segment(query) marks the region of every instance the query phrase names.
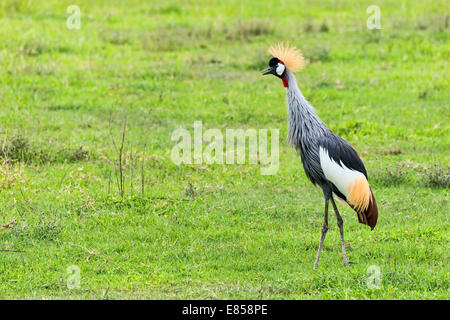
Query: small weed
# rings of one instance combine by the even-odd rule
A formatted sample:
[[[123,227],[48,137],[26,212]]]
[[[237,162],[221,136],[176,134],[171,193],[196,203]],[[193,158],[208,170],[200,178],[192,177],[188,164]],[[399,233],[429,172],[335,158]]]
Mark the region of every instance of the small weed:
[[[382,38],[382,34],[379,29],[370,30],[373,32],[366,33],[366,35],[365,42],[369,44],[372,43],[377,43],[381,42]]]
[[[28,140],[20,135],[16,136],[12,136],[7,143],[3,146],[2,151],[4,158],[8,158],[14,161],[17,161],[24,160],[26,156],[30,152],[29,150],[30,148]]]
[[[435,188],[448,188],[450,185],[450,167],[444,168],[437,163],[430,168],[418,163],[414,163],[410,161],[406,161],[404,162],[399,162],[395,165],[389,165],[385,167],[383,171],[375,173],[374,178],[376,182],[387,186],[392,185],[398,185],[408,181],[412,174],[420,176],[422,182],[426,187]],[[394,155],[399,153],[390,153]]]
[[[11,233],[20,238],[25,238],[39,240],[47,240],[51,241],[56,239],[56,237],[63,231],[64,227],[59,225],[56,221],[52,220],[46,220],[42,217],[40,217],[38,222],[29,224],[26,221],[20,224],[14,224],[10,229]]]
[[[69,162],[75,162],[89,160],[89,151],[84,148],[82,146],[78,148],[63,148],[57,151],[57,158],[60,159],[64,159]]]
[[[170,5],[166,7],[160,9],[159,12],[160,13],[165,15],[166,14],[180,14],[182,13],[182,9],[179,7],[175,5]]]
[[[384,151],[384,154],[389,155],[398,155],[403,154],[403,151],[399,149],[391,149],[393,150],[388,150]]]
[[[74,148],[63,147],[61,148],[46,148],[30,143],[28,139],[21,135],[15,135],[17,136],[6,137],[3,143],[3,145],[0,151],[0,158],[7,162],[18,163],[16,162],[31,163],[54,163],[75,162],[89,159],[89,151],[82,147]]]
[[[320,61],[323,62],[329,61],[330,60],[329,49],[325,47],[317,47],[319,48],[315,48],[306,55],[307,59],[312,63]]]
[[[0,188],[4,189],[8,189],[18,185],[21,184],[25,183],[24,175],[23,170],[23,166],[21,165],[12,165],[4,161],[0,166]]]
[[[322,32],[328,32],[329,30],[329,28],[325,21],[323,21],[320,27],[319,31]]]
[[[48,50],[48,47],[42,43],[35,40],[31,40],[31,41],[24,42],[26,43],[21,47],[20,48],[20,52],[21,52],[26,55],[31,56],[37,56]]]
[[[35,11],[35,8],[36,2],[35,2],[28,0],[2,0],[0,3],[0,17],[6,15],[14,14],[19,13],[31,13]]]
[[[203,27],[187,28],[183,26],[175,26],[163,28],[157,28],[149,32],[138,35],[138,38],[145,48],[161,51],[175,51],[184,48],[198,47],[205,48],[215,39],[220,39],[220,42],[227,41],[247,41],[260,36],[267,36],[274,33],[275,30],[272,24],[265,20],[252,19],[254,20],[240,21],[233,25],[221,25],[217,26],[209,25]]]
[[[122,30],[106,29],[101,32],[100,33],[100,37],[103,41],[108,42],[115,45],[122,45],[129,44],[131,41],[129,32]]]
[[[430,89],[423,89],[425,90],[421,90],[418,95],[419,99],[423,99],[421,100],[427,99],[427,97],[428,97],[432,94],[432,90]]]
[[[188,30],[182,27],[178,27],[174,28],[157,28],[151,32],[139,35],[139,38],[145,48],[146,48],[158,51],[174,51],[185,47],[191,45],[191,41],[187,41],[188,38],[193,39],[196,37],[196,33],[192,30]]]
[[[340,123],[338,128],[336,129],[336,133],[341,136],[348,136],[353,134],[357,134],[364,125],[365,124],[361,121],[357,120],[353,121],[347,121]]]
[[[189,180],[188,185],[185,189],[185,195],[192,198],[192,199],[196,199],[195,198],[197,194],[196,187],[195,189],[193,185]]]
[[[305,24],[303,28],[304,32],[309,33],[314,31],[313,26],[312,24],[308,22],[308,23]]]
[[[241,21],[236,24],[234,30],[226,37],[230,40],[238,39],[245,40],[253,37],[272,34],[274,30],[268,21],[260,20],[250,20],[248,21]]]
[[[445,168],[441,167],[437,162],[433,167],[429,168],[423,168],[420,174],[422,177],[425,185],[432,188],[448,188],[450,185],[450,167]]]
[[[408,173],[405,165],[400,162],[395,165],[396,166],[390,165],[386,166],[382,171],[375,172],[373,178],[375,182],[386,186],[403,184],[401,183],[405,182],[408,178]]]
[[[344,121],[339,123],[337,128],[335,128],[335,132],[339,135],[343,137],[347,137],[352,135],[365,136],[371,135],[380,130],[380,125],[366,120],[365,121],[359,120],[353,120],[351,121]]]
[[[49,106],[48,109],[50,111],[75,111],[80,109],[81,105],[76,103],[73,103],[69,102],[71,103],[53,105]]]

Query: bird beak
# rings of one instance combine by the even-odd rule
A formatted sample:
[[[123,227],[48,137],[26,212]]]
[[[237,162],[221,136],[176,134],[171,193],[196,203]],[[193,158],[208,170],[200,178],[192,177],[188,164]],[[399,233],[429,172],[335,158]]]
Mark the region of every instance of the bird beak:
[[[274,74],[275,70],[273,67],[269,67],[261,71],[262,73],[262,75]]]

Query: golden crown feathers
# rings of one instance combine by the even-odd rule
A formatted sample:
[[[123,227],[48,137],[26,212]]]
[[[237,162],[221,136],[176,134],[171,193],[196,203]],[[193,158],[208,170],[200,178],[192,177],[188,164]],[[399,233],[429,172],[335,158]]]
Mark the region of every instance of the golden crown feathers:
[[[295,72],[299,71],[307,64],[300,50],[294,47],[287,44],[281,43],[276,43],[270,47],[268,51],[272,56],[277,58],[284,63],[284,64],[290,71]]]

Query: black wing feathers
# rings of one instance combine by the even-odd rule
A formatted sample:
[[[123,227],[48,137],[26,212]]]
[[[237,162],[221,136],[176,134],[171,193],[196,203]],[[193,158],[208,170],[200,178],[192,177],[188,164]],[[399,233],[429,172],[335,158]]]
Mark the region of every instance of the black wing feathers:
[[[332,132],[330,132],[330,135],[324,136],[320,138],[319,145],[327,150],[329,155],[336,163],[340,164],[341,161],[347,168],[358,171],[364,174],[368,180],[366,169],[362,161],[354,149],[343,139]]]

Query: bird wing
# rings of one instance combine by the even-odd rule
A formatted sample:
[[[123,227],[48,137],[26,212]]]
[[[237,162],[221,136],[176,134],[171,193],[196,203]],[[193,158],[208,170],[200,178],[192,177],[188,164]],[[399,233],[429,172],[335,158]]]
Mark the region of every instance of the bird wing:
[[[362,161],[355,150],[343,139],[335,134],[331,132],[331,135],[324,136],[319,139],[319,147],[320,147],[328,151],[329,157],[335,162],[343,165],[349,169],[357,171],[363,174],[367,178],[367,172],[365,167]]]
[[[367,180],[366,170],[361,160],[354,149],[343,139],[335,135],[321,137],[319,144],[319,151],[320,165],[324,175],[327,180],[332,183],[334,192],[340,197],[346,200],[349,204],[364,208],[366,207],[370,196],[370,189]]]
[[[376,223],[378,215],[378,211],[375,200],[367,179],[367,172],[362,161],[356,152],[346,141],[334,134],[322,137],[319,142],[319,152],[320,164],[325,177],[328,181],[332,183],[333,191],[341,198],[347,201],[352,208],[358,213],[359,222],[368,225],[373,229]]]

